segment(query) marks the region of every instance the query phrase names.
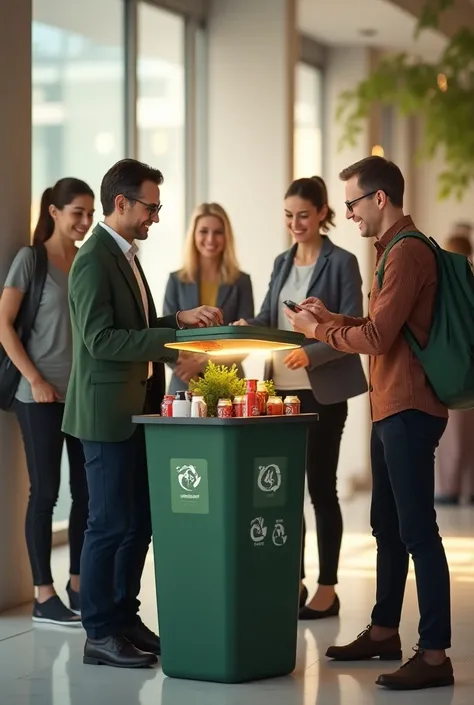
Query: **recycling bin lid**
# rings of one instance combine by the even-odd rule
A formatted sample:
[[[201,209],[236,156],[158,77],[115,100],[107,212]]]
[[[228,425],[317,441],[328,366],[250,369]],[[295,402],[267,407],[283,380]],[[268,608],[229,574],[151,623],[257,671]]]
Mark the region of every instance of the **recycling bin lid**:
[[[304,334],[272,328],[253,326],[234,326],[230,325],[205,328],[188,329],[176,331],[176,341],[165,344],[165,347],[185,351],[215,355],[243,354],[257,351],[270,352],[281,350],[289,350],[301,347],[304,339]]]

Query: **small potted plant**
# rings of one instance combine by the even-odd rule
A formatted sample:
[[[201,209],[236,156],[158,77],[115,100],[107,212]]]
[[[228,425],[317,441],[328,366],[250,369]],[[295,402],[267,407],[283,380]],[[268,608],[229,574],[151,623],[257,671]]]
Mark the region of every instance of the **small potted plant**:
[[[240,378],[235,364],[230,367],[223,365],[219,365],[209,361],[203,376],[197,380],[191,380],[189,386],[190,391],[195,395],[203,396],[207,406],[208,416],[213,417],[217,416],[217,404],[220,399],[225,398],[233,400],[235,396],[244,395],[246,391],[246,384],[245,380]]]

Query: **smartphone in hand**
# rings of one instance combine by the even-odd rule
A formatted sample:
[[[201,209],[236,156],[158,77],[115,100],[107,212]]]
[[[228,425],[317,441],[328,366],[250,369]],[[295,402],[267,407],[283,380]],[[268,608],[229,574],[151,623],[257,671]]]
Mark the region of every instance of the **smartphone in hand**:
[[[296,313],[302,310],[302,307],[298,305],[298,304],[291,300],[284,300],[283,305],[290,309],[292,311]]]

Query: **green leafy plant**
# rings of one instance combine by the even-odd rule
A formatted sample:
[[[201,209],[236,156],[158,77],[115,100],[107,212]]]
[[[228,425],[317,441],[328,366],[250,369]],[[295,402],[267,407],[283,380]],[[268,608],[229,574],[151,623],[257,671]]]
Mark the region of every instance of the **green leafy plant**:
[[[208,415],[214,417],[217,415],[217,404],[219,399],[226,398],[233,400],[235,396],[244,395],[246,390],[246,382],[239,377],[235,363],[230,368],[224,365],[218,365],[209,361],[205,371],[203,377],[197,380],[192,380],[189,385],[190,391],[194,394],[203,396],[208,408]]]
[[[340,146],[354,145],[363,128],[363,122],[375,104],[395,105],[406,116],[418,115],[424,122],[423,142],[417,157],[423,159],[430,159],[442,148],[444,152],[445,168],[439,177],[439,199],[453,195],[460,200],[474,180],[474,132],[472,125],[474,114],[474,31],[465,25],[451,37],[437,62],[429,63],[403,52],[384,58],[368,78],[359,83],[354,89],[341,94],[336,117],[342,123],[343,131]],[[422,30],[438,28],[441,14],[454,4],[454,0],[427,0],[415,29],[415,39]]]
[[[269,396],[273,396],[277,393],[276,392],[275,386],[273,380],[265,380],[264,382],[266,389],[267,392]]]

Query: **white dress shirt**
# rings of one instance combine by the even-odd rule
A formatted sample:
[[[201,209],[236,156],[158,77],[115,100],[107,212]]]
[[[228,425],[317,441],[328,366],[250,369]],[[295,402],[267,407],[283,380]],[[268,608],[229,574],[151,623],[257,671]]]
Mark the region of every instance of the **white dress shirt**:
[[[135,242],[132,245],[109,226],[103,222],[99,224],[110,234],[121,250],[129,263],[136,278],[138,284],[145,313],[146,320],[149,328],[149,304],[147,295],[143,280],[135,260],[137,254],[139,249]],[[148,362],[148,379],[153,375],[153,366],[152,362]]]

